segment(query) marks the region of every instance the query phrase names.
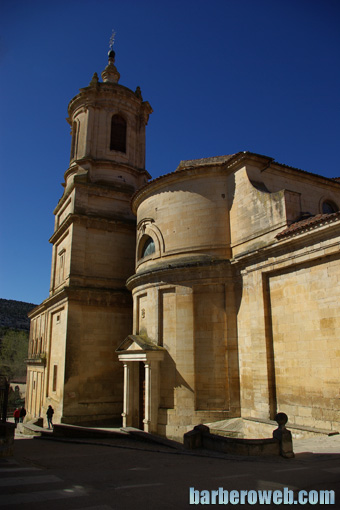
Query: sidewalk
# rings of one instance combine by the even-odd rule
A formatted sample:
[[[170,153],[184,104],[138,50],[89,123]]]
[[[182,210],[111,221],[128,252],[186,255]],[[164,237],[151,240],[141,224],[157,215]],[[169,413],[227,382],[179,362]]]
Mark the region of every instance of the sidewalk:
[[[318,436],[306,439],[293,440],[293,446],[295,454],[299,453],[308,451],[308,452],[324,454],[325,453],[336,454],[340,454],[340,434],[332,436]]]
[[[125,428],[101,428],[95,429],[65,425],[56,425],[55,432],[46,428],[40,427],[31,423],[19,423],[15,433],[15,438],[18,439],[28,438],[37,435],[42,435],[46,438],[60,441],[95,444],[106,443],[110,445],[136,447],[140,449],[146,448],[150,450],[155,450],[161,446],[166,450],[173,449],[189,453],[181,443],[147,433],[131,427]],[[340,434],[331,436],[325,435],[318,435],[303,439],[294,439],[293,443],[294,454],[305,452],[325,454],[340,454]],[[83,431],[93,431],[93,437],[84,437]],[[63,432],[56,433],[59,429],[64,429],[64,428],[71,431],[67,435]],[[95,437],[98,430],[105,437]],[[14,422],[14,419],[7,420]],[[27,433],[30,428],[31,432]]]
[[[70,443],[115,446],[117,447],[150,451],[177,452],[181,452],[185,454],[200,455],[216,457],[224,457],[225,454],[202,449],[187,451],[181,443],[157,436],[132,428],[106,428],[90,429],[83,427],[56,425],[55,431],[44,428],[31,424],[19,424],[15,432],[15,439],[29,438],[35,435],[41,435],[45,439]],[[307,453],[318,454],[340,454],[340,434],[331,436],[323,435],[311,437],[304,439],[293,439],[293,449],[295,454]],[[102,432],[105,437],[97,437],[95,433],[90,437],[86,437],[82,434],[77,435],[78,431],[84,429],[84,431]],[[71,434],[65,435],[56,432],[60,429],[64,429],[74,431],[72,436]],[[32,434],[27,434],[23,430],[27,431],[28,427],[32,430]]]

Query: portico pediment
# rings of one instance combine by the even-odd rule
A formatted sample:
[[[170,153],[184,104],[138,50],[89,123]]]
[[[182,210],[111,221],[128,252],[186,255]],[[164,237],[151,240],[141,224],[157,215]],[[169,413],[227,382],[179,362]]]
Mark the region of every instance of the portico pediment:
[[[128,335],[116,350],[116,353],[121,354],[126,353],[141,352],[159,351],[162,352],[166,349],[165,348],[155,344],[150,338],[145,335]]]

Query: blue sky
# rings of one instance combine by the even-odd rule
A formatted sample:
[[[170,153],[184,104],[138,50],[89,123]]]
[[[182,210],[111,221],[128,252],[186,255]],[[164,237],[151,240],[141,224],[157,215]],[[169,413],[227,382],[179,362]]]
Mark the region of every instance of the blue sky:
[[[270,156],[282,163],[330,177],[340,176],[338,158],[340,127],[340,2],[336,0],[175,0],[168,1],[143,0],[73,0],[53,2],[36,0],[19,0],[3,4],[0,25],[1,104],[0,137],[1,200],[0,223],[0,297],[38,303],[48,297],[52,249],[48,241],[53,232],[54,218],[53,211],[62,193],[63,176],[68,166],[70,150],[70,130],[66,121],[68,104],[80,88],[88,85],[94,72],[101,73],[107,63],[107,54],[112,28],[116,31],[116,65],[121,75],[120,83],[134,90],[138,84],[154,110],[147,128],[147,170],[155,177],[175,170],[181,160],[221,155],[247,150]]]

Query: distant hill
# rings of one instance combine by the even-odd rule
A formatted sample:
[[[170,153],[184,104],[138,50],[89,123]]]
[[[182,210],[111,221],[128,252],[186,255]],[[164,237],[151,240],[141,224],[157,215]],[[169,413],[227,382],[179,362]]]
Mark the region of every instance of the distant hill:
[[[21,330],[29,330],[30,322],[26,314],[33,309],[37,305],[30,303],[20,301],[10,300],[0,298],[0,327]]]

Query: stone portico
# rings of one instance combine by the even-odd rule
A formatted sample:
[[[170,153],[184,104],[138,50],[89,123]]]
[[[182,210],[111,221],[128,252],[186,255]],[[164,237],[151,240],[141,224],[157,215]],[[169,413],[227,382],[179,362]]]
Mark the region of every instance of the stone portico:
[[[118,355],[118,359],[123,363],[124,369],[124,390],[123,411],[122,415],[124,428],[130,426],[142,429],[147,432],[158,433],[158,413],[160,398],[160,362],[164,361],[165,348],[156,345],[146,337],[138,335],[129,335],[119,347],[116,351]]]

